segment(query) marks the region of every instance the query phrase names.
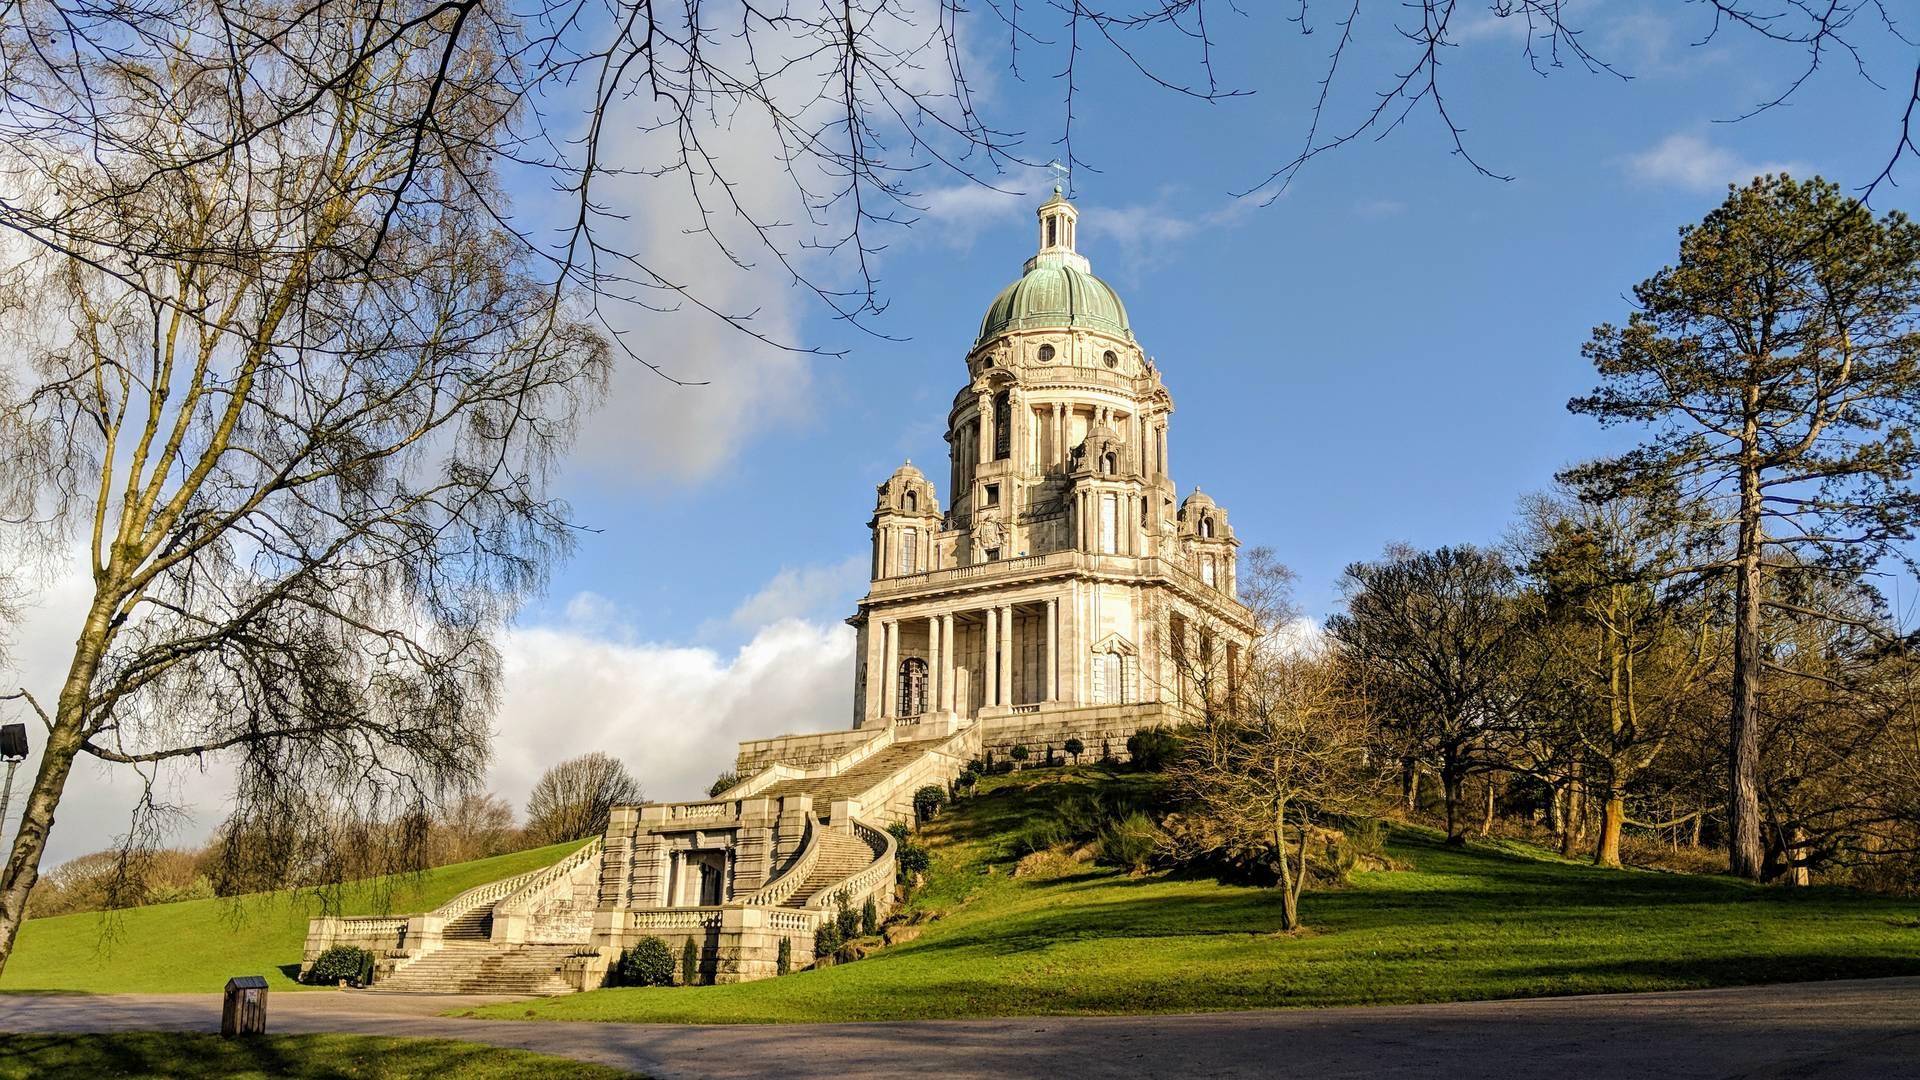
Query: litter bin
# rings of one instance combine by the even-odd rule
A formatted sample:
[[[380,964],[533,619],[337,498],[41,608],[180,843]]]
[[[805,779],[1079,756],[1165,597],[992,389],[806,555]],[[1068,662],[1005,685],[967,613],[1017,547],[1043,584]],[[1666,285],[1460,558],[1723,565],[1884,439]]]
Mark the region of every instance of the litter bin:
[[[266,1033],[266,1021],[267,980],[260,976],[240,976],[229,979],[225,988],[221,1028],[222,1037],[230,1038],[239,1035],[258,1035]]]

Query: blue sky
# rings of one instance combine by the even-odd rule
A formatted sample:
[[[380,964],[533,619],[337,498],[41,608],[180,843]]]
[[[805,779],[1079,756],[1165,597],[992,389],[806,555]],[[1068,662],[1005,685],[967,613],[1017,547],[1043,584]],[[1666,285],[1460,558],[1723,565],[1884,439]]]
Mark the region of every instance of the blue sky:
[[[1246,542],[1273,545],[1300,574],[1300,600],[1317,617],[1333,606],[1340,567],[1397,539],[1422,544],[1497,540],[1519,494],[1545,486],[1555,469],[1609,445],[1592,421],[1565,413],[1564,401],[1593,382],[1579,349],[1595,322],[1625,317],[1627,290],[1672,257],[1676,229],[1717,204],[1728,181],[1782,166],[1858,185],[1879,170],[1896,134],[1902,96],[1878,91],[1838,65],[1820,73],[1790,105],[1736,124],[1720,123],[1780,90],[1799,57],[1725,36],[1703,49],[1689,46],[1704,25],[1693,15],[1611,3],[1595,13],[1591,47],[1636,76],[1629,82],[1568,68],[1543,79],[1527,69],[1512,31],[1473,31],[1448,57],[1449,101],[1477,157],[1512,181],[1486,179],[1450,153],[1443,132],[1424,109],[1384,142],[1360,142],[1316,160],[1271,206],[1231,197],[1285,158],[1303,131],[1309,78],[1332,28],[1303,41],[1255,20],[1244,36],[1279,48],[1223,50],[1224,81],[1258,88],[1253,96],[1211,105],[1167,94],[1103,62],[1083,76],[1076,150],[1093,165],[1074,177],[1086,255],[1127,301],[1136,333],[1158,360],[1176,400],[1173,464],[1183,490],[1199,483],[1229,507]],[[902,342],[851,334],[801,305],[800,339],[846,355],[813,359],[781,408],[738,431],[715,466],[619,480],[588,464],[563,480],[580,520],[596,528],[530,620],[550,619],[577,593],[590,590],[619,607],[640,637],[738,644],[714,625],[781,571],[830,566],[862,553],[872,485],[908,456],[944,478],[942,423],[982,309],[1032,250],[1031,214],[1043,177],[1011,176],[1030,196],[931,217],[894,239],[881,268],[889,310],[873,324]],[[1027,117],[1038,156],[1060,116],[1057,80],[1000,78],[994,108]],[[655,380],[643,393],[667,399],[729,394],[728,382],[757,376],[712,369],[713,387],[677,389]],[[1899,88],[1911,58],[1889,53],[1874,73]],[[1357,81],[1404,53],[1372,50],[1354,70]],[[849,613],[854,594],[842,591],[808,614]],[[1261,71],[1272,52],[1298,71]],[[1906,192],[1887,188],[1876,202],[1900,206]]]
[[[1316,619],[1335,607],[1340,569],[1396,540],[1422,545],[1499,541],[1520,495],[1546,487],[1555,471],[1620,441],[1563,406],[1593,382],[1579,349],[1595,323],[1625,318],[1629,289],[1673,257],[1677,229],[1716,205],[1728,182],[1782,167],[1859,186],[1880,170],[1895,140],[1914,58],[1900,49],[1865,54],[1881,91],[1835,60],[1784,106],[1736,124],[1721,123],[1778,93],[1803,61],[1791,50],[1726,35],[1696,48],[1708,24],[1697,5],[1590,0],[1588,46],[1635,76],[1630,82],[1569,68],[1543,78],[1529,70],[1512,25],[1463,16],[1442,72],[1472,152],[1509,182],[1474,173],[1424,106],[1384,141],[1361,140],[1315,161],[1272,203],[1234,198],[1295,152],[1334,26],[1302,38],[1265,4],[1245,19],[1216,11],[1221,81],[1255,94],[1210,104],[1156,90],[1109,54],[1084,57],[1075,125],[1081,250],[1127,302],[1136,336],[1157,360],[1176,402],[1170,462],[1184,493],[1198,483],[1230,510],[1244,543],[1271,545],[1299,575],[1299,602]],[[655,360],[710,385],[678,389],[633,367],[622,372],[557,483],[589,533],[510,636],[493,787],[517,803],[545,765],[597,748],[625,758],[655,798],[691,798],[731,759],[734,740],[850,722],[852,633],[841,623],[863,590],[872,486],[908,457],[944,484],[944,418],[984,307],[1033,250],[1032,208],[1046,193],[1043,174],[1007,174],[1008,198],[929,170],[917,183],[928,211],[916,226],[889,234],[878,264],[888,309],[872,324],[887,340],[839,325],[773,271],[740,275],[683,233],[683,205],[637,179],[602,193],[630,215],[633,242],[691,279],[712,285],[771,333],[841,355],[777,354],[691,316],[628,313],[625,327]],[[1029,158],[1057,157],[1062,85],[1032,61],[1024,79],[982,69],[987,111],[1027,131]],[[1359,32],[1334,106],[1348,119],[1407,51],[1384,21]],[[57,858],[100,846],[127,790],[103,776],[54,839]],[[219,777],[186,775],[183,803],[208,805]],[[751,174],[766,154],[746,133],[733,149]],[[1880,208],[1909,205],[1908,189],[1882,189]],[[42,663],[28,634],[22,666]],[[777,204],[779,185],[752,185]]]

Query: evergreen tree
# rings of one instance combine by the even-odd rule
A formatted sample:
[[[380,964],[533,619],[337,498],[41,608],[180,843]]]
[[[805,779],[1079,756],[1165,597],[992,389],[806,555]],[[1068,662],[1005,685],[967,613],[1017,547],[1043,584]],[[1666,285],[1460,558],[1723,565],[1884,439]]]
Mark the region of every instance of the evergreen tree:
[[[1727,507],[1717,522],[1729,543],[1683,571],[1732,575],[1735,595],[1728,771],[1729,869],[1756,879],[1764,866],[1758,786],[1764,622],[1770,614],[1822,615],[1767,585],[1768,575],[1787,568],[1849,582],[1911,537],[1920,506],[1908,484],[1920,452],[1913,438],[1920,387],[1920,229],[1896,211],[1878,219],[1830,182],[1769,176],[1737,189],[1699,224],[1681,230],[1678,261],[1635,287],[1636,307],[1624,327],[1600,325],[1584,350],[1602,376],[1599,388],[1568,406],[1607,425],[1636,422],[1653,429],[1647,441],[1617,457],[1572,470],[1567,478],[1598,499],[1676,487]]]

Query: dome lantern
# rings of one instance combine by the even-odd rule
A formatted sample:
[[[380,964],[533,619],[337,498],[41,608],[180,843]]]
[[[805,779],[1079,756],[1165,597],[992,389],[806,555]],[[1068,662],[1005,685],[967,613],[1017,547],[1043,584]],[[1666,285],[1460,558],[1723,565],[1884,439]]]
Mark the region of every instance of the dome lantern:
[[[1022,277],[999,292],[983,318],[975,346],[1004,332],[1028,329],[1092,329],[1130,342],[1133,338],[1124,304],[1109,285],[1091,273],[1088,259],[1076,251],[1078,211],[1056,187],[1052,197],[1037,209],[1039,249],[1024,265]]]

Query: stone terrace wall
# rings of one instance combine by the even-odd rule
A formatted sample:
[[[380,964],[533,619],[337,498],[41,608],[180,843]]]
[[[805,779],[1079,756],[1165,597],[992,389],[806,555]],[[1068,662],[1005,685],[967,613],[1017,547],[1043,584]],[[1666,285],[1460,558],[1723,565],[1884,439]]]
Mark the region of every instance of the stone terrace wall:
[[[822,764],[839,757],[861,743],[881,733],[878,729],[853,729],[826,733],[782,736],[769,739],[742,741],[736,759],[735,772],[744,779],[776,762],[802,767]]]
[[[980,755],[991,750],[996,762],[1009,761],[1013,746],[1024,745],[1030,754],[1029,764],[1041,761],[1049,744],[1057,756],[1067,759],[1063,744],[1070,737],[1078,737],[1084,745],[1081,761],[1098,760],[1104,741],[1115,760],[1127,761],[1126,740],[1139,730],[1173,724],[1179,719],[1175,709],[1161,702],[1087,707],[982,717]]]

